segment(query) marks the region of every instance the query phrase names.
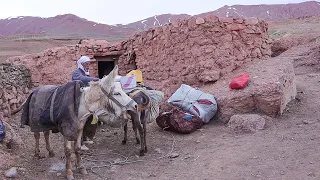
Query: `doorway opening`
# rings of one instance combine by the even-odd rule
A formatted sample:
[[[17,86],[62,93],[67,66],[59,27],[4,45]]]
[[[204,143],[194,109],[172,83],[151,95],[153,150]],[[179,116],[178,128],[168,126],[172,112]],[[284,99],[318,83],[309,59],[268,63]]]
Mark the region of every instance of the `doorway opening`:
[[[119,57],[119,55],[113,55],[111,56],[96,56],[95,58],[97,62],[98,66],[98,74],[100,79],[104,77],[102,76],[108,75],[118,63]]]

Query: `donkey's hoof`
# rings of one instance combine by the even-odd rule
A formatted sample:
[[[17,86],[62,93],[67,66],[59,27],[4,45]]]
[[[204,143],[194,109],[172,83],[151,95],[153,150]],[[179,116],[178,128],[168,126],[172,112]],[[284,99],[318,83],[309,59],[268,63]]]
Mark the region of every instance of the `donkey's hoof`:
[[[123,140],[122,143],[122,145],[125,145],[127,141],[125,140]]]
[[[147,153],[148,149],[147,151],[147,147],[145,147],[145,151],[143,152]]]
[[[55,155],[56,154],[52,151],[49,151],[49,157],[54,157]]]
[[[72,175],[67,175],[67,180],[74,180],[74,176]]]
[[[144,156],[145,154],[144,150],[140,150],[140,156]]]
[[[87,168],[80,168],[79,170],[82,175],[87,175],[88,173],[86,169]]]
[[[136,144],[140,144],[140,140],[137,138],[136,140]]]

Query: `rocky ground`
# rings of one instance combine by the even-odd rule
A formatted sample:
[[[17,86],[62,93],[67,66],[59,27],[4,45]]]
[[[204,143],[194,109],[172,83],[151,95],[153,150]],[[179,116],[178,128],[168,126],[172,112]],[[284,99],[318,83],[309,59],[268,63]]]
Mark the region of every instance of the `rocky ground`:
[[[89,154],[83,155],[83,161],[88,169],[89,174],[85,176],[75,173],[76,179],[215,179],[290,179],[295,180],[320,179],[320,173],[318,169],[320,165],[320,137],[318,129],[320,128],[320,114],[319,109],[320,101],[319,45],[308,45],[300,46],[283,54],[284,60],[294,60],[298,94],[296,99],[289,103],[283,115],[277,118],[266,118],[266,129],[253,133],[236,133],[223,124],[213,121],[197,131],[189,135],[172,134],[161,130],[155,123],[148,125],[147,143],[149,150],[145,157],[138,157],[139,145],[135,144],[132,131],[127,145],[121,145],[123,133],[121,129],[110,129],[106,127],[101,127],[97,134],[93,145],[89,145]],[[64,179],[64,154],[62,144],[62,136],[57,134],[51,136],[52,145],[57,155],[53,158],[49,158],[42,137],[41,146],[42,154],[47,156],[41,160],[33,158],[34,148],[34,139],[28,128],[21,129],[18,127],[19,117],[14,117],[12,125],[25,144],[25,148],[14,149],[8,152],[2,145],[1,152],[0,178],[4,180],[4,172],[12,167],[18,167],[18,179]]]

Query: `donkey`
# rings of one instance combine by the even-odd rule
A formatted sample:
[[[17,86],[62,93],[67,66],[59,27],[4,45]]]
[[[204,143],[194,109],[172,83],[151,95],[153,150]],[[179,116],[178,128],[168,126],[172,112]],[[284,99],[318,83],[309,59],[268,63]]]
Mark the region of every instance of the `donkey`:
[[[143,132],[143,137],[140,136],[141,138],[142,143],[144,147],[144,153],[147,153],[146,132],[147,130],[147,123],[151,123],[155,120],[159,113],[159,103],[163,100],[164,96],[163,92],[155,90],[147,90],[143,88],[137,87],[132,90],[126,91],[126,92],[138,105],[137,111],[140,122],[142,124]],[[137,129],[134,122],[134,118],[132,118],[132,127],[134,131],[136,139],[136,143],[139,145],[140,141],[137,135]],[[122,144],[126,144],[127,140],[127,123],[124,126],[124,138],[122,142]],[[130,115],[135,112],[129,112],[129,116]],[[131,119],[127,119],[127,122],[130,120]],[[141,151],[140,154],[141,156]]]
[[[63,91],[60,86],[42,86],[30,94],[28,98],[22,106],[13,113],[16,113],[22,109],[21,124],[30,126],[31,130],[34,134],[36,141],[35,155],[38,156],[40,151],[39,148],[39,144],[40,132],[44,132],[46,143],[46,147],[49,152],[49,156],[55,156],[50,146],[49,137],[50,129],[54,133],[60,132],[64,137],[64,142],[66,161],[66,172],[68,180],[73,180],[74,178],[72,170],[71,159],[72,148],[71,143],[74,142],[74,150],[76,157],[76,165],[81,174],[87,174],[86,168],[82,167],[80,153],[81,139],[84,127],[89,117],[97,117],[104,116],[108,114],[114,116],[120,116],[124,114],[123,112],[137,112],[137,104],[123,91],[119,82],[115,82],[115,79],[118,73],[118,67],[117,65],[109,75],[99,80],[99,82],[90,82],[88,87],[84,87],[80,88],[79,81],[67,82],[68,90]],[[73,91],[73,93],[67,93]]]
[[[137,113],[139,113],[135,116],[139,117],[140,121],[142,125],[143,132],[143,136],[141,137],[140,135],[141,141],[141,143],[144,148],[144,151],[140,151],[140,155],[144,155],[144,153],[147,153],[146,136],[146,126],[149,116],[151,104],[151,100],[147,93],[144,90],[140,89],[135,89],[132,91],[126,93],[138,104]],[[129,118],[132,117],[132,127],[134,131],[136,139],[136,143],[140,145],[140,141],[137,135],[137,128],[134,122],[135,120],[133,114],[135,112],[128,112],[130,116],[127,116],[129,119],[126,119],[127,122],[131,119]],[[124,138],[122,142],[122,144],[126,144],[127,140],[127,130],[128,132],[127,123],[126,124],[125,122],[124,129]]]
[[[109,126],[112,127],[118,128],[123,127],[124,129],[124,138],[122,142],[122,144],[126,144],[127,138],[127,122],[132,119],[132,126],[134,130],[136,138],[137,144],[141,144],[140,154],[140,156],[145,156],[143,155],[147,152],[146,139],[146,124],[142,123],[145,121],[146,116],[145,112],[149,106],[150,102],[150,100],[148,96],[144,93],[140,92],[134,96],[130,96],[130,93],[126,93],[137,103],[137,107],[136,111],[129,110],[127,111],[122,111],[124,112],[120,116],[116,116],[115,113],[108,113],[110,114],[102,113],[99,117],[99,121],[100,121]],[[137,131],[139,131],[139,135],[141,139],[141,143],[140,142]]]
[[[136,144],[141,144],[140,156],[144,156],[145,153],[147,153],[146,134],[147,128],[147,124],[153,121],[156,117],[159,112],[159,103],[163,100],[164,95],[161,91],[151,90],[147,90],[138,87],[136,88],[124,91],[138,104],[137,111],[127,111],[120,117],[102,116],[99,117],[99,120],[108,125],[114,127],[123,127],[124,133],[124,138],[122,141],[123,145],[127,143],[127,134],[128,128],[127,124],[130,119],[132,122],[132,127],[134,131],[136,139]],[[141,143],[138,136],[137,129],[139,133],[141,139]]]

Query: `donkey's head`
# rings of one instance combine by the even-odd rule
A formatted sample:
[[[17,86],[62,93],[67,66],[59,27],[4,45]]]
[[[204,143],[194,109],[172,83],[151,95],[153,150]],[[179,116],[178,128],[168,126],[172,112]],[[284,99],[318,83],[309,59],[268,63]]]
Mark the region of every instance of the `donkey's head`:
[[[110,72],[108,76],[106,76],[100,80],[99,84],[101,89],[104,94],[103,98],[104,98],[107,107],[106,108],[117,116],[119,116],[125,111],[131,110],[132,111],[136,111],[137,105],[123,90],[121,85],[120,82],[115,82],[115,80],[118,74],[118,66],[116,65],[114,69]]]

